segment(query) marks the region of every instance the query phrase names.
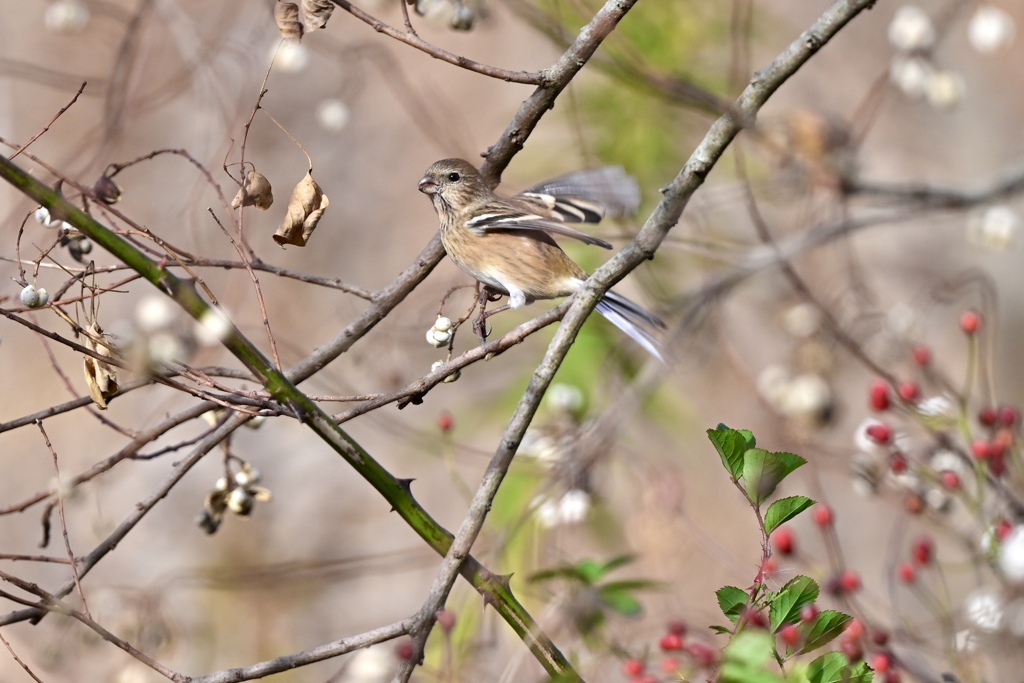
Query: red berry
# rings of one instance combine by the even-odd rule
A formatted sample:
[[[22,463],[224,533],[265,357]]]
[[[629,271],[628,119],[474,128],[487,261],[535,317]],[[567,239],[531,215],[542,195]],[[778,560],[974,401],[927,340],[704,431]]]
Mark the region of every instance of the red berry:
[[[902,452],[896,451],[890,455],[890,469],[895,474],[901,474],[907,470],[908,466],[908,461],[906,457]]]
[[[442,433],[448,433],[454,428],[454,419],[451,413],[444,411],[437,417],[437,425]]]
[[[960,488],[961,482],[959,475],[952,471],[946,470],[940,473],[940,482],[942,486],[949,490],[957,490]]]
[[[672,651],[681,651],[683,648],[683,641],[680,635],[672,633],[668,633],[661,638],[659,642],[659,646],[662,650],[667,652]]]
[[[845,639],[841,641],[841,651],[846,655],[850,662],[856,662],[862,659],[863,655],[863,650],[860,644],[855,640],[847,640]]]
[[[889,428],[885,423],[877,422],[868,425],[865,430],[866,435],[873,441],[879,444],[887,444],[891,438],[891,432]]]
[[[911,514],[920,514],[924,509],[924,501],[922,497],[915,493],[908,493],[904,499],[904,508]]]
[[[974,335],[979,329],[982,322],[980,313],[973,310],[968,310],[961,315],[960,322],[960,326],[963,332],[968,335]]]
[[[992,453],[991,443],[987,440],[982,438],[977,438],[972,441],[971,446],[971,452],[974,457],[979,460],[988,459]]]
[[[912,544],[912,555],[914,560],[918,565],[925,566],[931,563],[934,555],[934,545],[931,539],[925,536],[921,536],[914,540]]]
[[[992,475],[998,478],[1003,476],[1006,472],[1006,463],[1004,453],[1000,451],[1000,452],[994,454],[987,462],[988,468]]]
[[[773,558],[768,558],[763,561],[759,575],[762,579],[778,571],[778,566]]]
[[[672,674],[680,670],[679,663],[677,659],[671,657],[667,657],[662,660],[660,667],[662,672],[666,674]]]
[[[1013,526],[1009,521],[1004,519],[998,522],[995,529],[995,534],[998,540],[1003,541],[1006,539],[1013,530]]]
[[[891,669],[886,672],[884,683],[901,683],[901,676],[899,672],[895,669]]]
[[[870,634],[871,641],[876,645],[882,647],[888,643],[889,637],[889,633],[881,629],[873,629]]]
[[[929,347],[922,344],[914,346],[912,350],[912,357],[914,362],[919,366],[927,366],[931,360],[931,351]]]
[[[891,666],[891,659],[888,653],[882,652],[878,652],[873,657],[871,663],[871,667],[874,671],[883,673],[889,670]]]
[[[869,402],[871,407],[877,411],[884,411],[889,407],[890,403],[887,383],[882,380],[876,380],[870,385],[869,396]]]
[[[786,624],[779,632],[780,639],[784,644],[790,648],[795,648],[800,643],[801,637],[799,630],[793,624]]]
[[[916,579],[916,570],[914,566],[908,562],[901,562],[897,568],[897,575],[902,582],[906,584],[912,584]]]
[[[995,408],[988,406],[981,408],[978,413],[978,417],[979,423],[985,426],[994,426],[999,418]]]
[[[862,637],[865,630],[863,622],[856,618],[853,618],[848,622],[843,634],[845,639],[856,640]]]
[[[1004,405],[998,409],[998,421],[1002,426],[1009,427],[1014,426],[1019,419],[1019,412],[1014,406]]]
[[[629,678],[635,678],[641,675],[644,671],[645,667],[644,663],[636,659],[628,659],[623,664],[623,671]]]
[[[854,571],[849,569],[844,569],[839,576],[839,584],[843,592],[848,594],[857,591],[861,585],[861,581],[858,574]]]
[[[456,623],[456,618],[455,613],[445,609],[441,609],[435,614],[437,625],[447,633],[451,633]]]
[[[801,608],[800,615],[801,622],[808,624],[813,622],[817,618],[819,611],[815,604],[808,604]]]
[[[408,640],[404,640],[397,643],[395,647],[396,656],[403,661],[410,661],[414,655],[414,648],[412,643]]]
[[[794,536],[791,530],[786,527],[783,527],[776,530],[771,536],[772,545],[775,551],[780,554],[786,556],[791,555],[794,550]]]
[[[898,393],[901,399],[905,402],[913,402],[919,397],[920,391],[918,386],[915,382],[909,381],[903,381],[898,386]]]
[[[831,526],[833,519],[833,514],[831,508],[824,504],[819,504],[814,507],[812,514],[813,521],[820,527],[822,528]]]
[[[703,667],[709,667],[715,664],[717,658],[715,650],[705,644],[698,642],[691,642],[686,648],[687,652],[691,655],[697,664]]]
[[[763,613],[749,606],[743,609],[740,618],[742,622],[751,627],[758,628],[763,628],[768,624]]]
[[[687,631],[687,624],[682,620],[677,619],[670,621],[667,625],[668,632],[677,635],[681,637],[684,636]]]

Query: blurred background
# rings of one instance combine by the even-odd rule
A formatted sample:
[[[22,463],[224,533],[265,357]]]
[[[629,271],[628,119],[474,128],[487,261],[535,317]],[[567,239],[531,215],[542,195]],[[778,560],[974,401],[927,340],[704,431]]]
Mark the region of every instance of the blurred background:
[[[890,640],[864,649],[895,653],[905,680],[935,680],[949,670],[965,681],[1005,680],[1022,665],[1022,586],[988,540],[1000,523],[1017,528],[1022,472],[1014,440],[1000,485],[986,489],[985,465],[962,472],[963,488],[942,487],[941,473],[964,465],[974,435],[990,434],[978,410],[1021,404],[1020,183],[1024,161],[1024,44],[1013,33],[1024,17],[1018,2],[881,3],[852,22],[780,90],[712,172],[655,258],[616,287],[669,322],[671,364],[659,367],[601,319],[590,320],[564,364],[496,502],[474,554],[496,573],[513,573],[512,587],[588,681],[622,681],[621,660],[641,657],[657,673],[666,622],[683,620],[692,641],[722,647],[706,626],[724,623],[713,592],[725,583],[749,587],[763,560],[757,523],[704,434],[718,423],[751,429],[764,449],[797,452],[810,461],[781,491],[827,502],[835,511],[834,537],[803,518],[791,525],[799,551],[774,558],[778,585],[802,572],[825,584],[845,569],[857,571],[858,591],[822,596],[821,603],[851,612]],[[437,230],[436,214],[415,185],[432,161],[454,155],[477,161],[533,90],[451,66],[393,40],[338,8],[325,28],[281,48],[271,2],[172,0],[0,0],[0,135],[8,155],[50,126],[17,160],[49,184],[62,176],[90,188],[106,169],[162,150],[185,150],[231,199],[241,151],[274,186],[275,204],[267,211],[243,210],[243,233],[260,260],[376,292],[413,261]],[[211,451],[82,582],[97,622],[175,670],[195,675],[284,655],[396,621],[419,610],[440,561],[334,453],[293,419],[272,418],[232,436],[230,452],[258,469],[272,500],[206,534],[195,521],[225,468],[222,451]],[[645,199],[639,215],[594,229],[618,247],[632,237],[717,116],[749,80],[817,18],[827,5],[797,1],[713,3],[641,1],[562,96],[502,176],[507,194],[577,168],[616,163],[638,178]],[[552,332],[550,328],[430,392],[420,406],[386,406],[343,425],[449,529],[454,529]],[[456,54],[509,69],[535,71],[548,67],[600,4],[589,0],[419,0],[411,19],[422,38]],[[445,260],[399,307],[350,350],[301,386],[312,395],[334,397],[394,392],[425,374],[446,353],[423,342],[447,291],[469,279]],[[181,155],[161,154],[118,172],[119,211],[185,253],[237,261],[221,199],[198,168]],[[207,424],[195,421],[172,430],[115,467],[64,493],[69,542],[78,556],[93,549],[162,482]],[[54,458],[35,425],[0,432],[0,554],[65,558],[59,522],[46,502],[55,482]],[[543,680],[538,664],[474,591],[459,583],[447,604],[458,619],[449,641],[435,633],[417,681]],[[90,406],[43,418],[63,479],[88,471],[145,430],[197,402],[194,396],[150,385],[114,400],[103,414]],[[129,282],[103,295],[98,309],[68,303],[66,314],[192,367],[239,366],[225,351],[196,341],[190,322],[146,283]],[[0,424],[88,395],[80,355],[6,319],[0,325]],[[163,679],[72,620],[50,615],[38,624],[14,623],[0,629],[13,652],[44,681]],[[80,264],[57,237],[34,216],[36,206],[6,185],[0,191],[4,307],[69,338],[72,328],[50,310],[24,311],[18,252],[30,283],[54,293]],[[282,367],[290,367],[336,335],[369,304],[345,291],[261,272],[259,280]],[[251,279],[242,268],[196,268],[233,320],[267,354],[269,346]],[[307,165],[331,202],[307,248],[279,247],[271,238]],[[396,654],[391,643],[273,677],[281,681],[389,681]],[[616,606],[600,602],[592,587],[571,580],[529,581],[537,571],[630,556],[608,576],[644,584]],[[934,538],[941,567],[913,586],[896,578],[913,538]],[[884,419],[918,476],[911,481],[892,475],[893,446],[858,439],[867,418]],[[68,579],[67,564],[4,560],[0,568],[51,590]],[[871,411],[871,388],[881,371],[918,389],[885,411]],[[398,28],[404,22],[397,2],[361,0],[357,6]],[[500,335],[551,305],[544,302],[490,319]],[[471,306],[472,290],[463,288],[444,302],[443,313],[457,319]],[[586,246],[564,246],[591,271],[609,255]],[[678,657],[679,672],[699,678],[704,670],[688,650]],[[2,655],[0,680],[26,678],[13,656]],[[999,613],[995,623],[974,618],[979,594]],[[960,316],[971,309],[982,317],[979,332],[965,335]],[[81,258],[100,267],[116,263],[98,247]],[[476,344],[468,328],[456,339],[456,354]],[[97,206],[94,215],[120,230],[129,227]],[[122,272],[96,275],[98,285],[122,281]],[[935,463],[942,447],[961,465]],[[324,402],[328,412],[343,412],[350,403]],[[45,518],[53,536],[41,550]]]

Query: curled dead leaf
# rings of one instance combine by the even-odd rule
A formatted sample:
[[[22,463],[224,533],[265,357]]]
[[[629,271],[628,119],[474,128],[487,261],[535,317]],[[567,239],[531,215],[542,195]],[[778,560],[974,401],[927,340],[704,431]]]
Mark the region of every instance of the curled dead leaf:
[[[325,27],[335,7],[334,3],[330,0],[302,0],[301,10],[302,20],[307,30],[314,30]]]
[[[233,210],[245,206],[254,206],[258,209],[265,211],[272,205],[273,201],[272,187],[266,177],[252,169],[247,175],[245,185],[240,188],[231,203]]]
[[[99,409],[105,410],[107,406],[107,400],[116,393],[119,387],[115,367],[92,356],[84,356],[84,373],[90,396]],[[93,322],[85,328],[84,345],[100,356],[113,357],[112,353],[108,347],[98,341],[105,339],[105,335],[97,323]]]
[[[307,172],[306,176],[296,185],[290,198],[287,214],[281,226],[272,238],[281,246],[288,244],[304,247],[329,203],[328,198],[311,176],[311,172]]]
[[[275,22],[283,38],[288,39],[300,40],[303,34],[303,26],[299,19],[299,8],[296,3],[278,1],[275,5],[274,14]]]

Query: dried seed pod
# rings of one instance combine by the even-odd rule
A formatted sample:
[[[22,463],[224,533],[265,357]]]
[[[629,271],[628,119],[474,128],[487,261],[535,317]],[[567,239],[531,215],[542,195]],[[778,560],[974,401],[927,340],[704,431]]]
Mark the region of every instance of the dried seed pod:
[[[283,38],[288,39],[300,40],[303,33],[303,28],[302,24],[299,20],[299,8],[297,4],[288,2],[279,1],[275,4],[274,13],[275,22]]]
[[[246,206],[254,206],[258,209],[264,211],[270,208],[273,202],[272,186],[265,176],[252,169],[247,175],[245,183],[239,190],[231,202],[231,208],[236,209]]]
[[[328,198],[311,176],[311,172],[307,172],[306,176],[295,187],[289,202],[288,212],[281,226],[272,238],[280,245],[290,244],[301,247],[305,246],[308,240],[329,204]]]
[[[113,205],[120,201],[122,194],[122,190],[113,179],[106,175],[101,175],[94,184],[93,188],[93,192],[97,199],[107,205]]]

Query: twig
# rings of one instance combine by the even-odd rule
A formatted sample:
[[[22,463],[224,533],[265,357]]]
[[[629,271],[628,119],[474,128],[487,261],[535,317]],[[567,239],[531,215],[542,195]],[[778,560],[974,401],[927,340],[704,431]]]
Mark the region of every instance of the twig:
[[[64,491],[61,480],[57,454],[50,441],[42,421],[37,421],[37,426],[52,457],[55,475],[55,482],[57,506],[65,548],[75,584],[85,615],[89,616],[88,604],[82,587],[75,556],[70,545],[67,529],[64,504]]]
[[[70,101],[56,113],[48,123],[38,132],[26,142],[17,149],[8,159],[13,160],[18,156],[34,142],[49,130],[53,123],[75,103],[82,94],[88,82],[83,80],[78,90]]]
[[[332,0],[336,5],[370,26],[376,31],[420,50],[435,58],[480,74],[508,82],[536,85],[542,85],[546,82],[544,74],[535,72],[513,71],[480,63],[442,49],[422,39],[413,31],[401,31],[387,24],[354,5],[348,0]]]

